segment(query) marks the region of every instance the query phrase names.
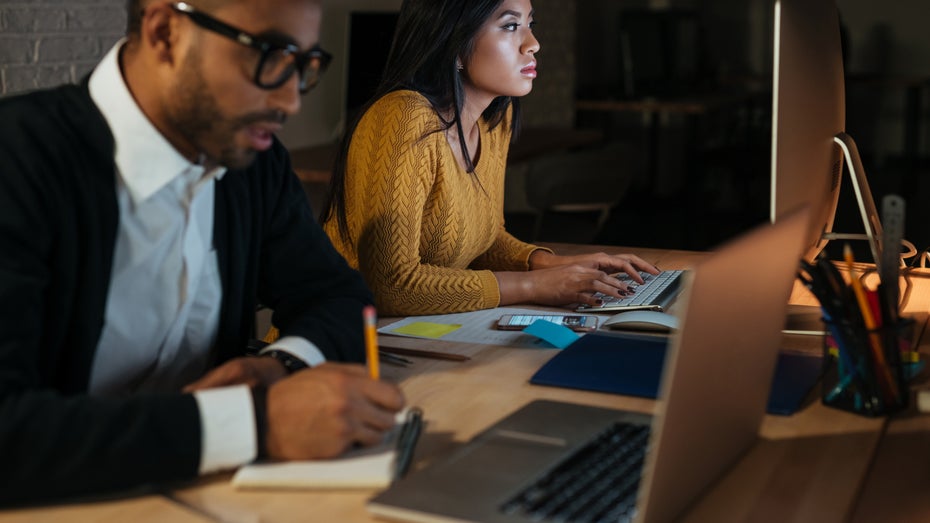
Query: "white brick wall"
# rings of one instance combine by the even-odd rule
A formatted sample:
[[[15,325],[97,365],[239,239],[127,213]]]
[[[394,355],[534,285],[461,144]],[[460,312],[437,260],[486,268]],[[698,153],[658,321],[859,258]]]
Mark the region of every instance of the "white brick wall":
[[[106,51],[124,34],[126,25],[125,0],[0,0],[0,96],[67,83],[76,83],[92,69]]]

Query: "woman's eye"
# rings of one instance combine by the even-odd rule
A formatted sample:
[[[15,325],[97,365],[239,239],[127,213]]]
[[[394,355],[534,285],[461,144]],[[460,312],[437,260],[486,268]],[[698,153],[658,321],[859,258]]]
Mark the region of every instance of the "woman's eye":
[[[501,26],[504,30],[513,32],[514,31],[518,28],[520,24],[516,23],[512,23]]]

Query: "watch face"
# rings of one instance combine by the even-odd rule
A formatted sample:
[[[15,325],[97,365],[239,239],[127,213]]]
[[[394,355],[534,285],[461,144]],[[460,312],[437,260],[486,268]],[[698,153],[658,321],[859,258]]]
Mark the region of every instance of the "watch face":
[[[278,360],[283,364],[288,373],[292,373],[296,371],[307,367],[308,366],[305,362],[294,356],[286,352],[278,350],[273,350],[266,353],[265,354]]]

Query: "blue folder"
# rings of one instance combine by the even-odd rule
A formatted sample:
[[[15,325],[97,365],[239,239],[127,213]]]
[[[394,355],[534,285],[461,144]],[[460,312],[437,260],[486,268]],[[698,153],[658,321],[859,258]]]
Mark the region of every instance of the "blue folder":
[[[534,384],[654,398],[658,395],[661,375],[663,371],[668,338],[655,336],[625,336],[591,333],[583,336],[566,348],[559,352],[538,370],[529,381]],[[778,359],[767,408],[768,414],[789,415],[797,411],[821,375],[822,357],[816,354],[781,352]]]

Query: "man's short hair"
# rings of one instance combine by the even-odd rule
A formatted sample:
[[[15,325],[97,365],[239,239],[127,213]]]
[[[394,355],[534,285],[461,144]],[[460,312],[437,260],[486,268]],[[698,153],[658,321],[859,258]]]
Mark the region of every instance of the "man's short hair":
[[[126,35],[134,35],[139,33],[141,26],[141,21],[143,8],[142,5],[143,0],[127,0],[127,26]]]
[[[127,0],[127,27],[126,34],[131,37],[140,34],[142,17],[146,5],[152,2],[152,0]],[[230,0],[195,0],[190,3],[196,8],[201,9],[213,9],[220,5]]]

